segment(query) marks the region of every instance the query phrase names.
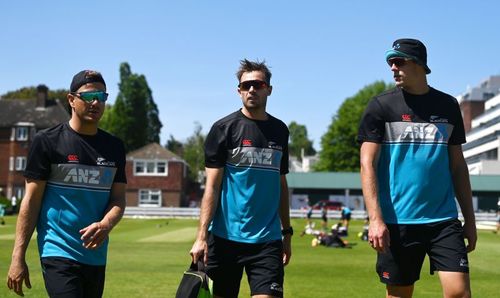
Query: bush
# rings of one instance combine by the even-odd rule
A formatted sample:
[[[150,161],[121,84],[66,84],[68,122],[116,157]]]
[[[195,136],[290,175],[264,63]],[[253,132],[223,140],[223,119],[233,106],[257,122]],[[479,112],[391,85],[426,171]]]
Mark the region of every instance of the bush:
[[[1,195],[0,196],[0,204],[4,205],[4,206],[6,209],[11,207],[11,201],[5,197]]]

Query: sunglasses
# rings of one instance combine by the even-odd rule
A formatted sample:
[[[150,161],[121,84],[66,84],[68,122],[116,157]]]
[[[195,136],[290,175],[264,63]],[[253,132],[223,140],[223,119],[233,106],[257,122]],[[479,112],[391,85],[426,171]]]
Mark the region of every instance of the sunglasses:
[[[391,68],[393,64],[397,66],[395,67],[400,67],[404,66],[407,62],[411,60],[412,59],[402,58],[396,57],[398,58],[392,58],[386,61]]]
[[[96,100],[102,103],[106,102],[108,98],[108,93],[107,93],[103,91],[92,91],[90,92],[81,92],[79,93],[75,92],[71,92],[71,94],[76,96],[82,100],[88,103],[90,103]]]
[[[268,87],[268,85],[266,82],[259,80],[251,80],[242,82],[237,86],[239,87],[241,91],[248,91],[252,86],[254,89],[255,90],[259,90]]]

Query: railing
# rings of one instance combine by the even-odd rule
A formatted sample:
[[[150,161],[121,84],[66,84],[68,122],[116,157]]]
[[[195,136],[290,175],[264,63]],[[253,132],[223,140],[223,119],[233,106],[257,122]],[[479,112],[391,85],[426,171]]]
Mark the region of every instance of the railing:
[[[126,207],[124,216],[136,218],[198,218],[200,213],[200,208],[169,207]],[[490,213],[480,212],[482,213],[475,213],[477,222],[488,221],[486,222],[496,221],[496,213]],[[307,210],[297,209],[291,209],[290,214],[291,218],[305,218],[306,216]],[[351,216],[352,219],[366,219],[366,212],[361,210],[353,210]],[[336,211],[328,211],[327,216],[330,219],[340,219],[340,211],[334,210]],[[312,218],[319,219],[321,218],[321,210],[313,210]],[[459,214],[459,218],[463,220],[462,214]]]

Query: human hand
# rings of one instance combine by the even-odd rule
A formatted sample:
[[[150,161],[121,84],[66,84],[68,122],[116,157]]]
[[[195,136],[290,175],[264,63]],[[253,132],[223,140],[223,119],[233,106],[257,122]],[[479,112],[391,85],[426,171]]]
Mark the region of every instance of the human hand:
[[[389,231],[386,226],[384,222],[380,221],[370,221],[368,236],[369,242],[372,248],[379,252],[385,252],[389,248],[390,244],[390,238]]]
[[[283,265],[286,266],[290,261],[292,253],[291,250],[291,235],[285,235],[283,239]]]
[[[463,227],[463,234],[465,239],[467,239],[467,252],[471,252],[475,249],[477,240],[477,231],[476,227],[475,222],[470,223],[470,224],[466,222]]]
[[[208,262],[208,248],[207,241],[205,240],[197,239],[193,245],[191,251],[190,249],[190,254],[192,258],[192,262],[197,265],[197,263],[200,258],[203,258],[203,262],[206,266]]]
[[[14,291],[18,296],[24,296],[23,289],[23,280],[27,288],[31,289],[31,285],[29,277],[29,272],[27,264],[24,260],[12,260],[8,273],[7,280],[7,285],[9,289]]]
[[[84,228],[78,232],[82,235],[81,239],[83,242],[83,246],[88,249],[96,249],[101,246],[108,237],[111,230],[111,225],[102,222],[95,222]]]

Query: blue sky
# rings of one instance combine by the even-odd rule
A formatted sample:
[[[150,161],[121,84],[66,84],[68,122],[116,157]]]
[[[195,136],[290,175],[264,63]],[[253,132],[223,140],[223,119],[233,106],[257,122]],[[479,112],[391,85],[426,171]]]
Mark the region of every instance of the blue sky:
[[[409,37],[421,39],[428,48],[428,65],[433,71],[428,77],[429,85],[456,96],[490,76],[500,74],[500,2],[491,0],[481,1],[274,1],[77,1],[19,1],[0,2],[0,94],[26,86],[45,84],[51,89],[68,88],[73,75],[83,69],[94,69],[102,72],[106,80],[112,104],[118,91],[120,62],[129,62],[133,72],[145,74],[159,109],[163,126],[160,143],[165,144],[170,135],[183,141],[193,133],[195,122],[199,122],[206,134],[213,122],[240,107],[241,101],[236,92],[237,81],[235,75],[240,58],[267,60],[273,74],[273,94],[268,100],[268,112],[288,123],[294,121],[306,125],[310,138],[314,140],[316,149],[339,105],[366,85],[378,80],[391,81],[392,76],[384,60],[384,53],[396,38]]]

